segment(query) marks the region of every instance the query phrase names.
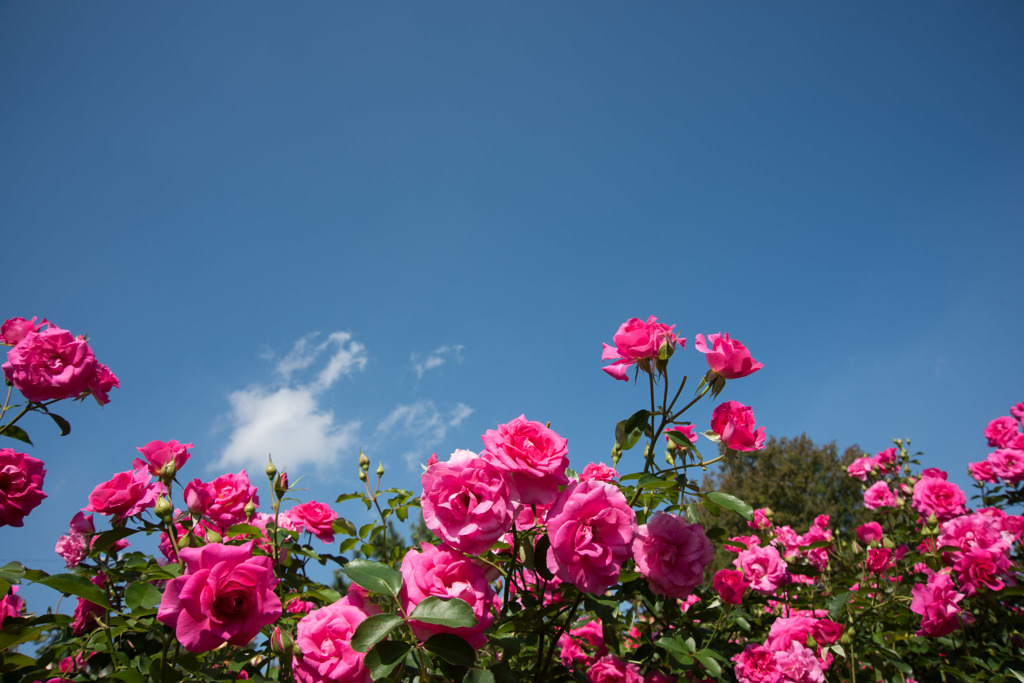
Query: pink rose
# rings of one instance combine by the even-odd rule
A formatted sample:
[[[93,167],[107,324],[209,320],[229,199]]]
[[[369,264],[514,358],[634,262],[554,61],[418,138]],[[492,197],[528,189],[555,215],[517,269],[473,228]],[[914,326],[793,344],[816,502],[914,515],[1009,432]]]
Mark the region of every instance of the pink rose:
[[[273,590],[278,581],[274,574],[271,558],[265,556],[253,557],[251,541],[238,547],[216,543],[197,548],[183,548],[180,553],[185,565],[184,574],[167,582],[157,614],[157,620],[174,629],[178,641],[190,652],[205,652],[216,648],[227,642],[240,647],[247,646],[263,626],[273,623],[282,614],[282,604]]]
[[[72,568],[80,564],[88,554],[89,546],[85,535],[77,533],[70,533],[59,537],[54,550],[64,559],[67,568]]]
[[[750,584],[745,579],[742,571],[726,569],[721,569],[714,575],[712,583],[713,587],[717,591],[723,602],[734,605],[738,605],[742,603],[743,596]]]
[[[601,463],[594,463],[592,462],[587,464],[580,475],[580,481],[597,480],[607,482],[611,482],[619,478],[617,471],[613,468]]]
[[[42,488],[46,472],[42,461],[27,455],[8,448],[0,448],[0,527],[8,525],[18,527],[23,526],[25,517],[47,497]]]
[[[513,526],[513,505],[509,488],[503,472],[485,459],[476,456],[462,461],[439,463],[428,467],[421,477],[422,487],[421,505],[425,524],[442,540],[453,548],[468,554],[476,555],[486,552]]]
[[[546,523],[551,546],[548,562],[549,569],[561,579],[573,584],[583,592],[601,594],[617,581],[623,564],[629,558],[637,530],[636,516],[620,490],[613,484],[593,480],[571,483],[563,490],[548,513]]]
[[[782,679],[782,671],[775,657],[774,652],[761,645],[748,644],[743,651],[732,658],[735,663],[735,673],[737,680],[741,683],[780,683]]]
[[[912,505],[924,519],[934,514],[939,521],[944,521],[965,513],[966,496],[957,485],[942,478],[931,476],[924,476],[913,486]]]
[[[769,546],[763,548],[755,545],[739,553],[733,565],[742,570],[745,577],[750,583],[751,588],[765,594],[772,594],[782,585],[788,581],[788,570],[787,565],[775,547]]]
[[[862,544],[867,545],[882,540],[883,532],[881,525],[877,522],[872,521],[859,526],[856,530],[858,538]]]
[[[988,445],[993,447],[1000,448],[1007,447],[1017,437],[1019,424],[1017,420],[1012,417],[1006,416],[1002,416],[991,421],[986,428],[984,433],[988,441]]]
[[[926,585],[918,584],[912,587],[912,596],[911,611],[922,616],[921,628],[916,634],[920,636],[938,637],[949,634],[958,627],[961,609],[957,604],[966,596],[957,592],[949,573],[935,573],[928,577]]]
[[[1011,415],[1024,422],[1024,402],[1019,402],[1010,409]]]
[[[227,528],[235,524],[245,522],[247,518],[244,507],[251,502],[258,507],[259,501],[256,487],[250,484],[246,471],[242,469],[239,473],[221,475],[207,485],[212,487],[213,501],[208,507],[205,514],[212,521],[222,528]]]
[[[685,347],[685,339],[678,339],[672,331],[675,327],[656,322],[657,318],[653,315],[645,322],[633,317],[621,325],[613,337],[614,347],[603,343],[602,361],[613,360],[612,364],[601,368],[607,373],[616,379],[628,381],[628,367],[640,361],[640,367],[645,367],[646,371],[650,372],[649,360],[657,357],[663,343]]]
[[[897,458],[897,449],[893,446],[876,454],[874,461],[880,473],[885,474],[894,471]]]
[[[0,327],[0,344],[12,346],[16,345],[29,334],[40,331],[44,326],[50,324],[45,319],[36,325],[37,316],[30,320],[18,317],[6,320]]]
[[[404,556],[401,567],[403,582],[399,597],[404,612],[410,614],[421,601],[430,596],[461,599],[469,604],[477,620],[476,626],[456,628],[424,623],[414,620],[409,622],[415,636],[423,641],[438,633],[450,633],[460,636],[477,650],[487,642],[483,632],[493,623],[493,609],[495,594],[488,581],[484,568],[466,556],[445,547],[436,547],[429,543],[422,543],[422,552],[412,547]]]
[[[769,509],[765,508],[759,508],[754,511],[754,520],[747,523],[749,527],[756,530],[760,530],[771,529],[773,525],[770,516],[773,512]]]
[[[689,440],[691,444],[695,444],[699,436],[693,424],[689,425],[674,425],[665,429],[665,437],[669,448],[675,448],[680,449],[685,447],[679,446],[669,438],[668,432],[672,431],[679,432]]]
[[[19,617],[24,608],[24,600],[15,594],[19,591],[19,586],[11,586],[8,592],[2,597],[0,597],[0,627],[6,619]]]
[[[136,448],[145,458],[145,462],[138,459],[133,463],[136,469],[148,466],[149,473],[160,478],[161,471],[168,463],[172,464],[175,473],[189,460],[190,454],[187,449],[192,448],[193,444],[181,444],[175,440],[165,442],[153,440],[144,446]]]
[[[2,365],[5,376],[29,401],[38,402],[54,399],[75,398],[106,383],[116,387],[116,380],[112,374],[99,376],[99,366],[91,349],[85,339],[73,337],[68,331],[50,325],[44,332],[28,332],[8,353],[8,361]]]
[[[838,641],[844,633],[844,627],[840,624],[827,619],[819,619],[812,628],[811,634],[819,645],[831,645]]]
[[[643,683],[643,678],[637,665],[626,662],[611,654],[607,654],[594,662],[587,670],[587,683]]]
[[[866,507],[873,510],[882,507],[897,507],[897,501],[896,496],[894,495],[885,481],[879,481],[874,484],[865,491],[864,496],[864,503]]]
[[[694,348],[705,354],[711,370],[725,379],[732,379],[744,377],[762,368],[764,364],[754,360],[746,347],[739,342],[730,338],[728,332],[718,334],[709,334],[706,343],[703,334],[696,334]],[[707,342],[711,344],[710,349]]]
[[[877,467],[877,463],[873,458],[867,457],[856,458],[847,468],[848,475],[863,482],[867,480],[867,476]]]
[[[954,565],[955,570],[967,597],[973,596],[982,589],[990,591],[998,591],[1003,589],[1005,585],[1001,577],[1006,574],[1010,566],[1008,558],[1000,552],[979,548],[973,548],[960,556]]]
[[[149,508],[153,507],[162,488],[160,484],[151,482],[152,477],[146,469],[135,469],[115,474],[111,480],[97,485],[89,496],[89,504],[84,510],[111,516],[113,521],[120,521],[138,514]]]
[[[720,437],[723,444],[728,448],[739,451],[756,451],[762,448],[766,440],[764,426],[754,430],[755,423],[752,409],[735,401],[728,401],[715,408],[712,415],[711,426],[712,431]]]
[[[890,548],[872,548],[868,550],[868,557],[866,562],[867,570],[875,574],[882,574],[892,567],[893,563],[893,552]]]
[[[1001,448],[990,454],[987,461],[992,473],[997,477],[1011,484],[1017,484],[1024,479],[1024,450]]]
[[[303,528],[325,543],[334,543],[334,534],[332,526],[338,515],[326,504],[314,501],[310,501],[293,507],[286,513],[289,518],[301,524]]]
[[[600,621],[592,620],[571,629],[559,637],[558,644],[561,649],[560,659],[565,667],[571,669],[575,663],[586,666],[607,654],[607,647],[604,642],[602,625]]]
[[[569,482],[565,471],[568,466],[567,440],[539,422],[529,421],[522,415],[510,422],[500,426],[495,430],[487,430],[482,437],[486,451],[479,456],[508,473],[513,487],[510,491],[516,500],[526,504],[549,504],[557,495],[559,486]]]
[[[683,599],[702,583],[704,569],[713,557],[713,548],[701,525],[688,523],[684,518],[659,511],[645,524],[640,526],[632,543],[632,550],[637,569],[647,580],[653,593]]]
[[[783,681],[801,683],[824,683],[824,676],[821,665],[814,652],[803,644],[794,640],[789,645],[787,649],[775,652],[775,657],[781,671]]]
[[[77,636],[91,630],[101,623],[102,619],[106,616],[106,609],[82,598],[78,598],[71,625],[72,633]],[[102,588],[106,585],[106,577],[103,572],[99,572],[90,579],[91,583]]]
[[[980,462],[969,463],[969,472],[971,477],[980,482],[994,483],[998,482],[998,478],[995,473],[990,462],[988,460]]]
[[[196,478],[186,485],[183,495],[185,501],[186,507],[190,513],[197,516],[201,516],[205,515],[207,510],[214,502],[216,495],[216,491],[212,484],[207,484]]]
[[[352,649],[351,640],[356,628],[370,615],[380,611],[373,607],[369,613],[342,600],[311,612],[299,621],[295,641],[295,654],[293,658],[293,669],[295,680],[304,683],[338,682],[343,683],[370,683],[371,675],[364,663],[365,654]]]

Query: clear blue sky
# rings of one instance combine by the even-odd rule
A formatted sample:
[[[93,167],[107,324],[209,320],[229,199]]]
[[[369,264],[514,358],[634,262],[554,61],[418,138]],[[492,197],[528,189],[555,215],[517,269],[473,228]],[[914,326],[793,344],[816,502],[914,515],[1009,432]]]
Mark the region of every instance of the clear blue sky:
[[[1024,396],[1021,266],[1024,244],[1024,4],[1016,2],[848,3],[565,2],[247,3],[0,3],[0,223],[3,227],[5,317],[38,315],[91,338],[96,355],[122,379],[108,406],[76,405],[63,411],[74,431],[64,439],[39,418],[26,424],[48,469],[45,501],[20,529],[0,528],[1,563],[15,557],[52,573],[63,568],[52,547],[94,485],[129,467],[138,447],[155,438],[196,444],[183,478],[210,478],[271,452],[311,486],[302,497],[329,501],[354,488],[358,448],[385,464],[392,484],[416,487],[419,461],[460,448],[481,449],[480,434],[523,413],[567,436],[574,467],[609,457],[614,423],[644,405],[645,391],[601,373],[600,348],[627,317],[656,315],[689,340],[672,367],[697,377],[707,366],[693,347],[694,334],[729,331],[766,365],[757,375],[730,383],[722,397],[749,404],[769,434],[859,445],[872,455],[903,435],[966,486],[966,463],[986,457],[983,428]],[[714,403],[690,413],[703,430]]]

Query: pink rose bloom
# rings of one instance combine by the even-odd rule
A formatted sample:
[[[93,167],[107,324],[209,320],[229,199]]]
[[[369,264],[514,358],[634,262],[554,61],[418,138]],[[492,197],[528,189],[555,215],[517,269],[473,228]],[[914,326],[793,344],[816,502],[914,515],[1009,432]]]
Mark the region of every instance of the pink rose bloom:
[[[449,546],[467,554],[477,555],[486,552],[513,526],[513,504],[510,491],[503,471],[483,458],[475,457],[460,463],[439,463],[428,467],[421,477],[422,489],[421,504],[425,525]]]
[[[587,683],[643,683],[643,678],[637,665],[626,662],[611,654],[607,654],[594,662],[587,671]]]
[[[89,546],[85,535],[78,533],[70,533],[59,537],[54,550],[64,559],[67,568],[72,568],[80,564],[88,554]]]
[[[772,528],[773,524],[769,516],[772,512],[766,508],[759,508],[754,511],[754,520],[747,523],[749,527],[756,530],[764,530]]]
[[[216,491],[212,484],[207,484],[196,478],[186,485],[183,495],[188,511],[195,516],[201,516],[205,515],[208,508],[213,504],[216,495]]]
[[[766,594],[772,594],[782,585],[788,581],[788,573],[787,566],[776,548],[772,546],[765,547],[753,546],[740,553],[734,561],[734,566],[741,570],[753,589]]]
[[[827,646],[833,644],[839,640],[844,632],[844,627],[840,624],[827,619],[819,619],[812,628],[811,634],[819,645]]]
[[[1017,484],[1024,479],[1024,450],[1019,450],[1007,448],[1001,448],[990,454],[987,461],[992,473],[997,477],[1011,484]]]
[[[750,584],[745,579],[742,571],[737,570],[721,569],[714,575],[712,585],[721,598],[723,602],[734,605],[740,605],[745,593]]]
[[[334,543],[334,534],[332,524],[339,517],[328,505],[315,501],[311,501],[293,507],[287,514],[289,518],[301,524],[303,528],[325,543]]]
[[[847,468],[848,475],[863,482],[867,480],[867,476],[877,467],[877,463],[873,458],[867,457],[856,458]]]
[[[866,545],[880,541],[883,536],[883,531],[881,525],[877,522],[872,521],[859,526],[856,530],[858,538],[862,544]]]
[[[656,316],[650,316],[646,323],[633,317],[621,325],[613,337],[614,347],[603,343],[602,361],[613,360],[612,364],[601,368],[607,373],[616,379],[628,381],[628,367],[638,362],[656,358],[663,343],[667,342],[673,346],[678,343],[681,347],[685,347],[685,339],[680,339],[672,332],[674,325],[670,326],[656,322]]]
[[[961,609],[957,604],[966,596],[956,591],[952,578],[946,573],[935,573],[930,576],[925,585],[919,584],[912,587],[911,611],[922,616],[921,628],[916,635],[921,636],[938,637],[949,634],[958,627]]]
[[[299,621],[295,641],[295,654],[293,658],[293,670],[296,682],[303,683],[337,682],[342,683],[371,683],[371,675],[364,663],[365,654],[352,649],[351,640],[356,628],[371,614],[380,613],[375,607],[369,612],[340,600],[333,604],[311,612]]]
[[[659,511],[652,516],[648,523],[640,526],[632,543],[632,550],[637,569],[647,580],[653,594],[685,599],[703,580],[703,570],[710,562],[715,552],[701,525],[688,523],[684,518]]]
[[[546,521],[551,547],[548,557],[548,567],[554,574],[586,593],[601,594],[617,582],[623,563],[630,557],[637,528],[636,516],[621,491],[615,486],[603,481],[572,482],[559,495],[547,516]]]
[[[893,552],[890,548],[872,548],[868,550],[868,557],[866,563],[867,569],[874,574],[882,574],[893,566]]]
[[[965,592],[966,596],[970,597],[982,590],[995,591],[1001,590],[1006,586],[1001,578],[1008,570],[1010,566],[1008,558],[1001,553],[979,548],[974,548],[961,555],[954,565],[961,586]]]
[[[674,443],[669,437],[667,433],[671,431],[679,432],[689,440],[691,444],[695,444],[699,436],[694,425],[691,424],[687,425],[674,425],[667,428],[665,437],[669,448],[684,448]]]
[[[824,683],[824,676],[821,665],[814,652],[803,644],[794,640],[789,645],[787,649],[775,652],[775,657],[781,671],[783,681],[797,683]]]
[[[16,452],[8,448],[0,448],[0,527],[8,526],[23,527],[25,517],[47,497],[42,488],[46,472],[42,461],[25,454]]]
[[[804,615],[798,615],[787,617],[778,617],[771,626],[764,646],[773,651],[781,651],[789,648],[790,643],[794,642],[806,643],[808,636],[811,635],[818,619]]]
[[[790,560],[797,559],[800,555],[801,538],[788,524],[775,528],[775,540],[774,545],[781,545],[783,549],[782,555],[785,559]],[[758,542],[753,545],[761,545]]]
[[[988,446],[999,448],[1007,447],[1016,437],[1018,434],[1019,421],[1012,417],[1006,416],[1002,416],[991,421],[986,428],[984,433],[988,441]]]
[[[495,430],[487,430],[482,437],[486,451],[479,456],[509,475],[512,485],[511,493],[514,499],[525,504],[549,504],[557,495],[559,486],[569,483],[565,471],[569,463],[567,455],[567,440],[539,422],[529,421],[522,415],[510,422],[500,426]]]
[[[97,362],[96,366],[96,370],[89,384],[89,390],[94,398],[100,405],[104,405],[110,402],[109,395],[109,391],[113,388],[121,386],[119,380],[106,365]]]
[[[998,482],[998,478],[995,473],[990,462],[988,460],[980,462],[969,463],[969,472],[971,477],[980,482],[994,483]]]
[[[739,342],[730,338],[728,332],[718,334],[709,334],[706,343],[703,334],[696,334],[694,348],[705,354],[711,370],[725,379],[732,379],[744,377],[762,368],[764,364],[754,360],[746,347]]]
[[[1008,552],[1013,542],[1013,536],[1002,529],[1000,519],[984,513],[976,513],[968,515],[962,515],[942,523],[937,542],[937,546],[956,546],[961,552],[944,553],[944,560],[948,563],[955,562],[963,553],[976,549],[1003,554]]]
[[[897,449],[893,446],[876,454],[874,461],[880,473],[885,474],[894,471],[897,458]]]
[[[213,501],[208,507],[205,514],[212,521],[222,528],[227,528],[235,524],[245,522],[247,518],[244,508],[250,501],[258,507],[259,503],[257,488],[250,483],[246,472],[243,468],[239,473],[221,475],[208,484],[212,489]]]
[[[650,671],[643,677],[643,683],[678,683],[678,679],[660,671]],[[709,681],[712,679],[705,679]]]
[[[754,430],[755,423],[752,409],[735,401],[728,401],[715,408],[712,415],[711,426],[712,431],[720,437],[723,444],[728,448],[739,451],[756,451],[762,448],[766,440],[764,426]]]
[[[146,469],[135,469],[115,474],[111,480],[97,485],[89,496],[89,504],[84,510],[111,516],[113,521],[120,521],[136,515],[154,506],[162,486],[151,481],[152,477]]]
[[[11,586],[8,592],[2,597],[0,597],[0,627],[6,619],[19,617],[24,608],[24,600],[15,594],[19,591],[19,586]]]
[[[894,495],[885,481],[878,481],[867,489],[864,494],[864,503],[866,507],[873,510],[882,507],[897,507],[897,501],[896,496]]]
[[[179,471],[184,464],[189,460],[190,454],[187,449],[192,448],[193,444],[181,444],[175,440],[165,442],[153,440],[144,446],[136,448],[145,458],[145,462],[138,459],[133,463],[135,468],[146,467],[152,475],[159,477],[165,465],[172,463],[175,472]]]
[[[773,652],[766,647],[759,645],[748,644],[744,651],[731,658],[735,663],[735,673],[737,680],[741,683],[780,683],[782,679],[782,670]]]
[[[923,518],[927,518],[934,514],[939,521],[944,521],[965,513],[966,496],[957,485],[942,478],[930,476],[923,476],[913,487],[912,506]]]
[[[607,654],[607,648],[604,642],[601,621],[593,620],[571,629],[567,633],[563,633],[558,640],[558,644],[561,649],[560,657],[564,666],[571,669],[576,662],[584,667]]]
[[[227,642],[240,647],[248,645],[262,627],[276,621],[282,612],[282,605],[273,588],[279,583],[274,574],[271,558],[265,556],[253,557],[252,541],[239,546],[230,546],[214,542],[199,548],[183,548],[180,554],[185,566],[184,574],[167,582],[157,614],[157,620],[174,629],[178,641],[190,652],[205,652],[216,648]]]
[[[439,548],[429,543],[422,543],[422,552],[412,547],[404,556],[401,567],[403,582],[399,597],[403,611],[409,615],[421,601],[430,596],[445,598],[460,598],[469,604],[478,623],[471,627],[455,628],[423,623],[413,620],[409,622],[415,636],[423,641],[438,633],[450,633],[460,636],[476,649],[483,647],[487,641],[484,632],[493,622],[493,611],[495,594],[489,583],[483,567],[464,555],[443,546]]]
[[[1024,422],[1024,402],[1019,402],[1010,409],[1011,415]]]
[[[583,481],[595,480],[607,482],[611,482],[619,478],[617,471],[613,468],[601,463],[594,463],[592,462],[587,464],[580,475],[580,480]]]
[[[6,320],[0,327],[0,344],[12,346],[16,345],[21,341],[29,334],[39,332],[44,326],[50,324],[45,319],[37,325],[36,323],[37,317],[35,316],[30,320],[18,317]]]
[[[41,402],[53,399],[75,398],[90,390],[97,382],[98,364],[90,347],[84,339],[73,337],[70,332],[51,325],[43,332],[28,332],[8,353],[8,361],[2,365],[5,376],[29,401]]]
[[[78,598],[71,625],[72,633],[77,636],[91,630],[101,623],[106,614],[105,608],[82,598]],[[96,586],[103,587],[107,584],[104,572],[99,572],[89,580]]]

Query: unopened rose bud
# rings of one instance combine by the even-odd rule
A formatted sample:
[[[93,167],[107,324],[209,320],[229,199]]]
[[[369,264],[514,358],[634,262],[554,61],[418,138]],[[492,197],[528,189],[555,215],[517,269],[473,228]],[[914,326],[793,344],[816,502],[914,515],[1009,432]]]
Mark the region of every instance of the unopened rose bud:
[[[383,476],[384,472],[384,468],[382,463],[381,462],[376,470],[376,475],[379,477]]]
[[[170,523],[173,518],[173,508],[169,500],[163,496],[159,496],[154,508],[154,512],[157,517],[166,523]]]
[[[294,649],[294,640],[288,632],[283,630],[279,626],[274,629],[271,638],[271,650],[277,654],[290,657],[293,653]]]
[[[358,478],[363,482],[367,481],[367,475],[365,471],[361,470],[360,470],[358,474]]]
[[[288,478],[286,472],[282,472],[277,478],[274,483],[274,491],[278,499],[282,498],[289,488]]]
[[[247,520],[251,520],[254,516],[256,512],[256,506],[251,500],[244,506],[243,510],[246,516]]]
[[[273,482],[275,477],[277,473],[277,470],[272,461],[272,460],[268,454],[268,464],[265,471],[267,477],[269,481]]]
[[[658,357],[661,360],[666,360],[673,355],[675,348],[675,344],[670,341],[668,337],[666,337],[659,348]]]
[[[159,477],[164,484],[168,484],[173,480],[177,470],[175,460],[172,458],[167,461],[162,467],[159,472]]]
[[[360,450],[359,461],[359,466],[363,471],[368,470],[370,465],[370,461],[368,457]]]

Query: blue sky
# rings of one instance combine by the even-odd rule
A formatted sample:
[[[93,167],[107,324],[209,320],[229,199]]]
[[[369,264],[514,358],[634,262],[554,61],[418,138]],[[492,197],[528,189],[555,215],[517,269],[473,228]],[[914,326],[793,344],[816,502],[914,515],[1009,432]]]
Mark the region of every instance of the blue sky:
[[[671,367],[696,378],[707,368],[693,336],[727,330],[766,365],[760,373],[730,383],[722,397],[750,405],[769,434],[859,445],[872,454],[904,435],[963,486],[968,462],[986,457],[983,427],[1024,397],[1021,259],[1024,252],[1024,5],[1010,2],[860,3],[303,3],[254,3],[0,3],[0,196],[7,317],[38,315],[91,338],[95,353],[122,379],[108,406],[74,405],[62,411],[74,430],[62,439],[41,419],[26,424],[47,467],[46,500],[19,529],[1,528],[3,555],[52,572],[62,569],[52,545],[96,484],[129,467],[138,447],[156,438],[196,444],[183,477],[207,479],[245,465],[258,481],[267,451],[309,486],[302,499],[328,500],[354,489],[358,449],[386,465],[391,484],[417,487],[420,461],[461,448],[481,449],[481,433],[523,413],[567,436],[574,467],[609,457],[614,423],[644,405],[646,391],[601,373],[600,350],[624,319],[655,315],[689,340]],[[707,402],[690,413],[703,430],[714,404]]]

